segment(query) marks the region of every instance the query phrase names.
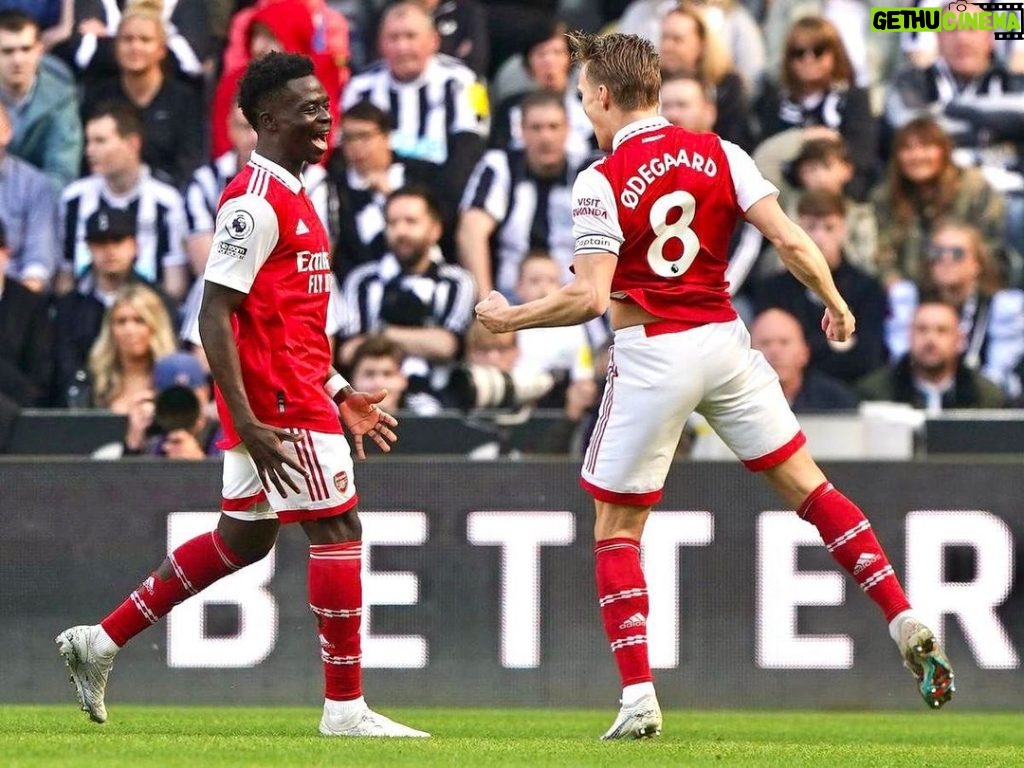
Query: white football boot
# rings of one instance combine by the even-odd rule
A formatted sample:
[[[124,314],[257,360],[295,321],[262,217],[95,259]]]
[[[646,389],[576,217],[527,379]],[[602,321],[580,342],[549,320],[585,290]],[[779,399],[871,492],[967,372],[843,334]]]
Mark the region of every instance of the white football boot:
[[[82,710],[88,713],[91,719],[98,723],[103,723],[108,719],[104,701],[106,684],[116,653],[102,654],[97,647],[97,637],[102,628],[98,625],[80,625],[64,630],[54,639],[59,652],[64,659],[70,673],[70,681],[74,684]]]
[[[326,736],[403,738],[429,738],[429,733],[417,730],[398,723],[366,707],[350,716],[337,716],[328,714],[325,708],[319,727],[320,733]]]
[[[629,706],[623,703],[615,720],[610,729],[602,736],[602,740],[631,739],[651,738],[660,735],[662,726],[662,715],[656,695],[652,693],[642,697]]]

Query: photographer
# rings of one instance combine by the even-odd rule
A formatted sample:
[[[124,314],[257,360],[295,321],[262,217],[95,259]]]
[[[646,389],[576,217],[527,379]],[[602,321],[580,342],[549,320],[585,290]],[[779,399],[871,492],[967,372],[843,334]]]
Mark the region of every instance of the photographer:
[[[463,268],[446,263],[438,245],[441,235],[441,217],[428,190],[407,186],[390,193],[385,204],[386,235],[389,251],[381,260],[360,265],[350,272],[344,282],[338,363],[341,368],[350,368],[356,350],[369,334],[378,334],[398,344],[406,355],[402,368],[409,381],[409,393],[438,394],[447,384],[449,364],[458,358],[464,334],[471,320],[476,291],[472,276]]]
[[[158,359],[153,372],[155,398],[129,413],[129,426],[125,441],[125,455],[155,455],[180,460],[199,460],[222,453],[216,444],[221,435],[220,425],[211,406],[209,378],[197,358],[187,353],[177,352]]]

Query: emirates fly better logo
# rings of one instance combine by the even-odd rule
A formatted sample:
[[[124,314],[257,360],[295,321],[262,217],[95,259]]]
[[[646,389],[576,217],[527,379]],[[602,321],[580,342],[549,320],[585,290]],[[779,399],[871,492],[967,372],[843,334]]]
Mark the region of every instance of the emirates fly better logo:
[[[872,30],[880,32],[974,30],[993,31],[995,39],[1006,40],[1024,39],[1021,22],[1024,3],[978,3],[952,2],[942,7],[926,8],[873,7],[871,16]]]

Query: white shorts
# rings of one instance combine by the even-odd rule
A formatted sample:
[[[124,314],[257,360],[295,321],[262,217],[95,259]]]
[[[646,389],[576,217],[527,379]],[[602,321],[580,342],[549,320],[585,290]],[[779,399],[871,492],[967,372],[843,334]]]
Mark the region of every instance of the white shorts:
[[[297,442],[285,441],[283,446],[310,475],[308,480],[286,466],[285,470],[295,480],[300,489],[298,494],[286,486],[287,495],[282,497],[272,485],[269,491],[264,489],[252,460],[243,443],[224,453],[223,470],[222,513],[231,517],[248,521],[277,518],[283,523],[287,523],[332,516],[343,513],[354,507],[358,500],[353,477],[353,463],[348,443],[343,435],[314,432],[304,429],[288,429],[301,437]]]
[[[783,393],[777,375],[760,352],[751,349],[749,334],[741,320],[710,324],[687,330],[648,336],[646,325],[633,326],[615,331],[606,387],[581,474],[581,484],[597,500],[648,507],[660,500],[664,483],[688,416],[695,411],[703,415],[715,431],[743,463],[754,472],[774,467],[794,454],[806,441]]]

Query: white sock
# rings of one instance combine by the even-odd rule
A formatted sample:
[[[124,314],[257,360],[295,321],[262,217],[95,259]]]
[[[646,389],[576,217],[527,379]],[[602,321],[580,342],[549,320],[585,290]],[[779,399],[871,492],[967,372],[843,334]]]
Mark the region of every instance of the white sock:
[[[324,705],[326,713],[330,716],[335,717],[347,718],[353,716],[367,708],[364,697],[360,695],[357,699],[344,701],[325,699]]]
[[[631,706],[645,696],[650,695],[654,695],[655,691],[653,682],[645,682],[641,683],[633,684],[624,687],[622,693],[622,704],[625,706]]]
[[[890,621],[888,626],[890,635],[894,642],[899,643],[899,628],[904,619],[913,616],[913,612],[909,609],[899,613]]]
[[[103,656],[113,656],[120,648],[110,637],[101,625],[97,625],[98,630],[94,639],[94,645],[97,653]]]

